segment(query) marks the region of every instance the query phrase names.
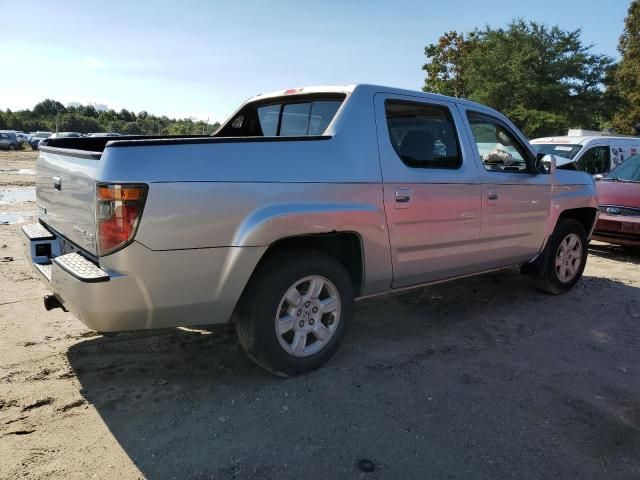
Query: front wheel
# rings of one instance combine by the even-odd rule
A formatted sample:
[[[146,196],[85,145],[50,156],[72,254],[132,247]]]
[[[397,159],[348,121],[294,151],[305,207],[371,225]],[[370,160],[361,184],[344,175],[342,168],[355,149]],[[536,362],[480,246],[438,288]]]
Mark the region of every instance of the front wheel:
[[[241,299],[237,312],[236,332],[241,346],[258,365],[277,375],[286,377],[302,374],[318,368],[330,360],[339,348],[353,317],[354,293],[350,277],[345,269],[335,258],[320,251],[303,249],[290,252],[275,253],[262,262],[252,277]]]
[[[574,219],[561,219],[548,241],[545,250],[533,265],[532,274],[540,290],[556,295],[568,292],[580,279],[586,266],[588,237],[585,230],[581,223]]]

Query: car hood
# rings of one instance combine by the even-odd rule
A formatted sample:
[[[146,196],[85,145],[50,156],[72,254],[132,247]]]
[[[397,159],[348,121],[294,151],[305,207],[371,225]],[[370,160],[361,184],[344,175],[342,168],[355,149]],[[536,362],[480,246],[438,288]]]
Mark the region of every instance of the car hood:
[[[602,205],[616,205],[640,208],[640,183],[629,183],[613,181],[600,181],[596,183],[597,190],[599,197],[599,203]]]

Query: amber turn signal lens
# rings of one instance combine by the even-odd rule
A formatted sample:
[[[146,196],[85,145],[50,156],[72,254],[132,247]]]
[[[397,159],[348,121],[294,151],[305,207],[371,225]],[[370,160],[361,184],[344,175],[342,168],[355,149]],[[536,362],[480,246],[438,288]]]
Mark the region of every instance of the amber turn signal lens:
[[[146,197],[147,186],[142,184],[101,184],[96,186],[96,226],[98,241],[98,254],[102,256],[113,252],[129,244],[134,238],[143,209]]]
[[[136,201],[141,200],[144,193],[144,188],[140,186],[107,185],[99,185],[97,195],[98,201]]]

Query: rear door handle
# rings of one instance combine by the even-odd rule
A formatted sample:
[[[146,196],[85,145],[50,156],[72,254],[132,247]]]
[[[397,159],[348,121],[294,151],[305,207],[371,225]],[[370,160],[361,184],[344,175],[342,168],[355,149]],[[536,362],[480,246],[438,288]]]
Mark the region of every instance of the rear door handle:
[[[487,191],[487,200],[489,204],[495,204],[495,201],[497,201],[499,197],[499,193],[497,188],[493,187],[489,187]]]
[[[395,200],[396,208],[407,208],[411,200],[412,196],[412,190],[409,188],[399,188],[395,190]]]
[[[488,200],[497,200],[498,198],[499,197],[497,192],[489,192],[488,195]]]
[[[61,178],[57,176],[53,176],[55,177],[52,177],[54,189],[60,191],[61,189]]]

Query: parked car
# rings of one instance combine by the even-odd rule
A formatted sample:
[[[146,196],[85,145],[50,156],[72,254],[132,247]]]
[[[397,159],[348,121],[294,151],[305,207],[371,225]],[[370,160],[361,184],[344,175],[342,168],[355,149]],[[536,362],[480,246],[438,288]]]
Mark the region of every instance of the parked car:
[[[539,159],[526,139],[508,119],[486,106],[455,98],[378,86],[297,88],[254,97],[241,107],[213,136],[62,139],[44,139],[37,161],[38,223],[23,227],[31,260],[53,294],[45,299],[47,309],[62,305],[92,329],[104,332],[234,322],[241,345],[259,365],[279,375],[295,375],[320,367],[335,354],[353,318],[355,299],[518,265],[545,291],[558,295],[571,289],[581,277],[587,258],[587,244],[598,213],[594,179],[582,172],[555,169],[555,156]]]
[[[20,142],[14,130],[0,130],[0,149],[14,150],[18,148]]]
[[[53,133],[50,138],[81,138],[85,136],[84,134],[77,132],[59,132],[57,133]]]
[[[611,171],[608,177],[604,178],[597,182],[597,189],[600,205],[600,215],[593,234],[594,239],[618,245],[640,247],[640,155],[635,155],[628,159],[621,165]]]
[[[28,143],[30,138],[29,134],[26,133],[22,131],[15,131],[16,135],[18,139],[18,143]]]
[[[551,137],[533,139],[531,143],[538,152],[544,154],[554,154],[558,159],[558,166],[573,164],[578,169],[594,175],[600,174],[605,176],[614,168],[633,155],[640,153],[640,137],[613,135],[603,132],[587,131],[578,129],[569,131],[567,136]]]
[[[99,132],[95,133],[91,133],[86,136],[90,137],[117,137],[122,136],[122,134],[114,132]]]
[[[49,138],[53,139],[56,138],[81,138],[85,137],[85,135],[81,133],[77,132],[57,132],[59,133],[55,133],[51,134]],[[38,149],[43,144],[43,140],[38,141]]]
[[[39,131],[31,134],[31,137],[29,143],[31,147],[34,151],[38,149],[39,142],[44,139],[49,138],[52,134],[51,132],[47,132]]]

